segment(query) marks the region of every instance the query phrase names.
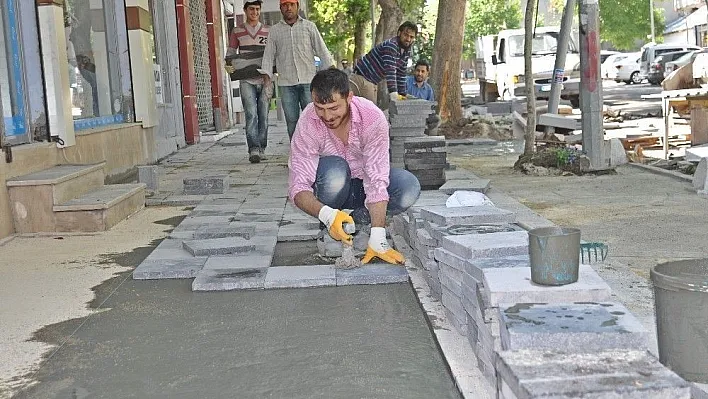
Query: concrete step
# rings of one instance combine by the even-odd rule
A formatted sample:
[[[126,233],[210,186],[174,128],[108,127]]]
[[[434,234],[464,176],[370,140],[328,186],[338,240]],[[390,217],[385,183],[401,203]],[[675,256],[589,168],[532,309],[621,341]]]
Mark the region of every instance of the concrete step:
[[[119,184],[117,185],[106,185],[85,194],[79,197],[54,206],[55,232],[85,232],[106,231],[131,215],[142,209],[145,204],[145,184]]]
[[[104,182],[104,163],[90,165],[60,165],[41,171],[11,179],[6,182],[10,198],[15,228],[16,233],[24,233],[54,231],[54,219],[53,206],[64,203],[102,186]]]

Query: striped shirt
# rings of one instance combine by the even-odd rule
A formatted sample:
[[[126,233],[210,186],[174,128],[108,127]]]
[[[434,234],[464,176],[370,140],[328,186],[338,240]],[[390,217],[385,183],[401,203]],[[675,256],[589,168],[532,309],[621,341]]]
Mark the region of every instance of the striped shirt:
[[[361,97],[354,97],[350,103],[351,125],[348,142],[346,145],[329,130],[316,114],[314,104],[310,103],[305,109],[300,117],[292,139],[289,163],[289,195],[292,201],[298,193],[305,191],[312,192],[320,156],[339,156],[348,162],[351,172],[351,177],[362,179],[367,204],[389,200],[388,191],[390,167],[389,160],[389,127],[385,115],[375,104]]]
[[[277,68],[279,77],[278,84],[282,86],[292,86],[300,84],[310,84],[316,72],[315,61],[315,56],[320,57],[322,70],[334,64],[322,37],[314,23],[299,17],[296,22],[291,26],[282,20],[271,27],[263,59],[263,69],[272,76],[273,66]]]
[[[371,83],[377,84],[385,78],[389,93],[397,92],[402,95],[406,96],[406,69],[408,61],[411,56],[410,48],[406,50],[400,47],[398,37],[394,37],[380,43],[358,61],[353,72],[362,76]]]
[[[229,37],[229,45],[226,58],[235,69],[234,73],[230,75],[230,80],[244,80],[253,84],[262,84],[263,80],[259,71],[261,68],[264,51],[268,38],[269,28],[259,22],[254,28],[248,23],[235,27]]]

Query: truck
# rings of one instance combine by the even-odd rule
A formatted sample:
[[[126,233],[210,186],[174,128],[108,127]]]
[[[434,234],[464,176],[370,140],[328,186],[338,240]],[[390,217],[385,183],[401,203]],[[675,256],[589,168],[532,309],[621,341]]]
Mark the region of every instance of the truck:
[[[495,101],[499,98],[506,100],[525,96],[524,57],[525,30],[521,29],[504,29],[493,35],[477,37],[475,70],[479,80],[481,98],[485,103]],[[550,93],[560,28],[559,26],[536,27],[533,42],[532,66],[535,98],[545,100],[550,97]],[[576,38],[578,32],[572,32],[564,69],[558,76],[562,79],[561,98],[570,101],[573,107],[579,108],[580,80],[580,57]]]

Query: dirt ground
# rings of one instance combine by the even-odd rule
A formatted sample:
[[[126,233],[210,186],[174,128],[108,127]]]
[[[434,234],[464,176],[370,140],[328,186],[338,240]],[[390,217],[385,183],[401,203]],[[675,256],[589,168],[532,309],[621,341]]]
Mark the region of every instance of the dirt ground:
[[[608,260],[595,268],[612,287],[616,297],[626,305],[649,327],[653,326],[653,294],[649,278],[651,267],[661,262],[691,258],[708,258],[708,228],[708,215],[707,200],[698,196],[689,183],[669,177],[653,174],[630,165],[617,168],[617,174],[600,176],[527,176],[511,168],[519,155],[513,154],[490,156],[471,155],[459,151],[449,154],[449,161],[458,167],[468,169],[478,176],[491,179],[492,188],[500,190],[556,224],[581,228],[583,240],[609,244]]]

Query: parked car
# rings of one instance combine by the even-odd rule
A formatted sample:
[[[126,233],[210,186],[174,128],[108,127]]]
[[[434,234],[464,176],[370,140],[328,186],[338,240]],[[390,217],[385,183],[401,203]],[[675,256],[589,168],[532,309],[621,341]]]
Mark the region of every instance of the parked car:
[[[626,53],[616,53],[608,56],[601,65],[601,75],[603,79],[610,79],[614,80],[617,75],[617,69],[615,68],[615,64],[621,61],[630,55]]]
[[[655,58],[654,62],[650,65],[648,74],[647,79],[651,85],[659,85],[664,78],[665,63],[673,61],[689,53],[693,53],[693,50],[683,50],[680,51],[665,53]]]
[[[683,66],[693,62],[698,54],[704,53],[708,50],[703,50],[699,51],[696,51],[688,53],[677,59],[673,61],[667,62],[664,69],[664,78],[668,77],[672,72],[682,67]]]
[[[679,51],[698,50],[701,48],[694,45],[684,44],[654,44],[656,45],[645,46],[642,51],[640,65],[640,74],[643,79],[648,77],[650,65],[652,64],[657,56],[667,53]]]
[[[640,83],[644,80],[640,75],[640,63],[641,55],[638,53],[634,53],[614,64],[616,71],[615,82],[624,82],[628,84],[636,84]]]

